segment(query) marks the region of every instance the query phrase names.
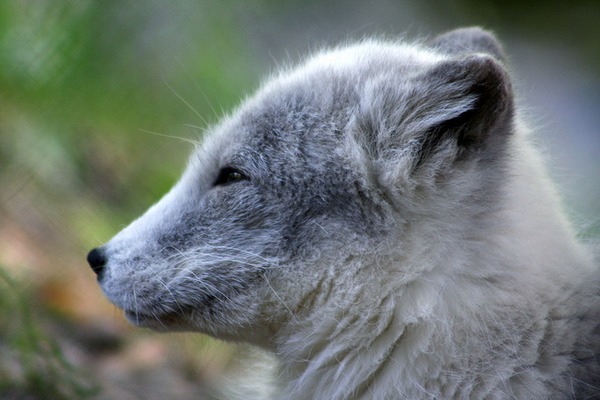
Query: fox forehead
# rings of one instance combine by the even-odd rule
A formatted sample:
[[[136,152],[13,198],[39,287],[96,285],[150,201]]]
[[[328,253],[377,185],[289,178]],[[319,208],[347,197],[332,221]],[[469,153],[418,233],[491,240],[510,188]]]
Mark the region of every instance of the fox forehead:
[[[393,76],[408,81],[415,73],[421,73],[423,66],[432,65],[443,57],[437,53],[426,51],[415,46],[385,43],[371,40],[355,45],[317,53],[301,67],[282,71],[264,85],[253,98],[246,100],[235,112],[228,116],[207,135],[190,160],[193,169],[207,171],[214,176],[216,170],[237,162],[255,164],[248,167],[263,168],[276,157],[285,157],[287,164],[286,169],[293,167],[294,160],[315,154],[314,163],[323,160],[322,150],[331,153],[333,145],[337,152],[344,151],[340,143],[351,120],[364,101],[362,91],[372,82],[379,82]]]

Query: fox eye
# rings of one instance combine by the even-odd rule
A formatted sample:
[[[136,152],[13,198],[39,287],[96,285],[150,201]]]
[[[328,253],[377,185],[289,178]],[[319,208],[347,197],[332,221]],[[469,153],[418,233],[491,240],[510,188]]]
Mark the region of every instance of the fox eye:
[[[230,167],[226,167],[221,169],[219,173],[217,178],[213,184],[213,186],[219,186],[228,185],[237,182],[250,179],[238,170]]]

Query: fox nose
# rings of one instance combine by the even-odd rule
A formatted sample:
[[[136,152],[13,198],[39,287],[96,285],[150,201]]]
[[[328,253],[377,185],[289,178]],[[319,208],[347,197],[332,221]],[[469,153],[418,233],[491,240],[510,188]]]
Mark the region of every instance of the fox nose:
[[[102,279],[102,276],[107,259],[104,252],[101,248],[94,248],[88,253],[87,257],[87,261],[93,271],[96,273],[98,280]]]

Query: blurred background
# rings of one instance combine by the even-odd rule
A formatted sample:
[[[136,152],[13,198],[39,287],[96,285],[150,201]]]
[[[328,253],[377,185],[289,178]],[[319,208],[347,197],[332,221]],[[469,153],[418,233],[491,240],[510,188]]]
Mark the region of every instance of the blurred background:
[[[121,315],[102,295],[84,258],[88,250],[103,243],[164,194],[182,172],[192,147],[185,139],[198,139],[206,129],[258,87],[268,74],[321,47],[371,36],[421,38],[464,25],[478,25],[494,30],[505,43],[522,109],[537,133],[537,140],[549,157],[549,167],[565,198],[565,207],[585,238],[600,236],[600,1],[387,0],[183,1],[4,0],[0,2],[0,399],[161,399],[214,398],[224,386],[227,391],[240,368],[251,368],[235,362],[238,353],[251,350],[234,347],[197,335],[161,335],[128,327]]]

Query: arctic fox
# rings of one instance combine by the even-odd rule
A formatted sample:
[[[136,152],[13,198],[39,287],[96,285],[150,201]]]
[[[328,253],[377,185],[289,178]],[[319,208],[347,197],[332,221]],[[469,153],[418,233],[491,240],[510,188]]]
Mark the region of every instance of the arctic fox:
[[[600,272],[591,255],[576,240],[518,114],[501,46],[493,35],[476,27],[452,31],[430,41],[413,44],[368,40],[316,54],[297,68],[281,72],[212,130],[192,156],[181,179],[164,198],[106,244],[89,252],[88,259],[105,294],[133,324],[156,329],[197,331],[227,340],[248,342],[273,352],[279,363],[274,399],[331,399],[504,398],[533,399],[600,398]]]

